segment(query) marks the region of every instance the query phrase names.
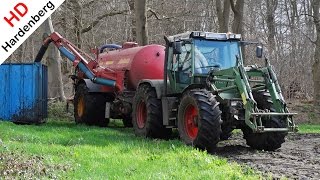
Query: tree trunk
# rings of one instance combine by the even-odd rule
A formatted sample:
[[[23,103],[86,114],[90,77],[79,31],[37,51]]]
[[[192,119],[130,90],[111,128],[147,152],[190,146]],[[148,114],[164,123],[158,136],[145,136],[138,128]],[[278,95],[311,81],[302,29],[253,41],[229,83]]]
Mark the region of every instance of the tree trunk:
[[[72,10],[74,14],[73,20],[74,26],[74,31],[76,40],[75,43],[76,46],[81,49],[82,45],[81,31],[82,27],[82,8],[81,3],[77,0],[70,0],[71,6],[72,6]]]
[[[131,34],[132,38],[131,41],[136,41],[137,34],[136,31],[136,25],[135,10],[135,0],[129,0],[129,5],[131,17]]]
[[[137,42],[141,45],[147,45],[148,43],[148,38],[147,19],[147,0],[135,0],[134,3],[135,14],[136,20],[136,24]]]
[[[275,13],[274,13],[277,8],[277,0],[266,0],[267,13],[267,17],[266,22],[268,30],[268,35],[267,35],[270,54],[273,56],[271,57],[275,57],[274,51],[276,50],[274,48],[276,47],[275,40],[276,31],[275,28]]]
[[[230,1],[228,0],[224,0],[224,4],[222,9],[221,4],[221,0],[216,0],[216,9],[218,17],[219,28],[219,32],[222,33],[227,33],[229,28],[228,27],[229,23],[230,7]]]
[[[244,0],[237,0],[235,6],[233,0],[230,0],[230,2],[231,8],[234,14],[234,19],[232,27],[232,32],[235,33],[242,34],[243,24],[243,18]]]
[[[316,37],[315,46],[314,63],[312,69],[313,78],[314,88],[314,103],[316,106],[320,106],[320,17],[319,13],[320,9],[320,1],[318,0],[313,0],[313,16],[316,29]]]
[[[48,48],[47,53],[48,54],[46,60],[47,60],[48,68],[48,97],[51,98],[57,98],[61,101],[65,101],[66,99],[64,94],[62,78],[61,67],[61,59],[60,54],[58,50],[55,46],[51,44]],[[44,23],[43,25],[44,29],[44,32],[49,35],[50,34],[55,31],[54,30],[50,16]]]

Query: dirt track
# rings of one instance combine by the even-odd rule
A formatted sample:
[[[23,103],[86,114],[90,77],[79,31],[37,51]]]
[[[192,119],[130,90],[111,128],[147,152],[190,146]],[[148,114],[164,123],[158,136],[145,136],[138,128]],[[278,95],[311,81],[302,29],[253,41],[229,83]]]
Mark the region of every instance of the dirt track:
[[[231,161],[235,161],[239,163],[243,163],[268,175],[270,175],[274,178],[286,177],[290,179],[320,179],[320,134],[292,134],[287,136],[286,141],[282,146],[282,147],[274,152],[259,151],[251,149],[245,144],[245,140],[242,138],[242,134],[239,133],[234,135],[227,141],[223,141],[218,144],[218,148],[216,154],[227,158]]]

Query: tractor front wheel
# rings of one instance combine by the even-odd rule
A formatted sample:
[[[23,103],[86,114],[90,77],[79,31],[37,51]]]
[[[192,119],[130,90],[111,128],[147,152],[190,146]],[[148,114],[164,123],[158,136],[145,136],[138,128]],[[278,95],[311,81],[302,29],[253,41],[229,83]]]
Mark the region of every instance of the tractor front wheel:
[[[183,96],[179,106],[178,113],[178,129],[181,139],[185,144],[194,146],[201,149],[211,151],[215,148],[216,144],[219,142],[221,131],[221,122],[222,124],[221,116],[221,112],[219,108],[219,104],[215,99],[214,95],[206,90],[202,89],[201,90],[197,89],[186,92]]]
[[[273,151],[281,147],[282,143],[286,142],[285,141],[285,136],[288,134],[285,132],[272,132],[258,133],[254,133],[249,127],[245,125],[242,129],[247,145],[248,145],[252,148],[260,150]],[[266,109],[272,111],[270,112],[274,112],[272,101],[269,92],[261,90],[262,91],[255,91],[253,92],[253,96],[257,103],[258,108],[264,110]],[[270,118],[268,117],[262,117],[262,121],[263,125],[267,128],[284,128],[286,127],[285,120],[280,116],[271,116]]]
[[[104,95],[100,93],[89,93],[86,84],[82,83],[77,86],[76,92],[74,98],[74,114],[75,122],[78,123],[83,123],[89,125],[95,125],[103,127],[107,126],[109,122],[109,119],[105,119],[105,109],[106,99]]]
[[[142,84],[144,85],[139,86],[134,97],[133,102],[133,107],[132,120],[134,131],[137,136],[166,139],[170,138],[173,129],[166,128],[163,124],[161,104],[161,100],[157,99],[156,92],[154,88],[146,84]]]

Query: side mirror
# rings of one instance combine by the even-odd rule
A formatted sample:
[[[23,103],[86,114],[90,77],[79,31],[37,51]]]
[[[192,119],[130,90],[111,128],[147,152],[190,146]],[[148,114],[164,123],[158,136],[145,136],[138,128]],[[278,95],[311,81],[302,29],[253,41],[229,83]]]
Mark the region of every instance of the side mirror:
[[[256,57],[258,58],[262,58],[263,54],[263,47],[261,46],[257,46],[256,49]]]
[[[176,54],[181,54],[182,52],[182,42],[180,41],[176,41],[178,42],[173,42],[173,53]]]

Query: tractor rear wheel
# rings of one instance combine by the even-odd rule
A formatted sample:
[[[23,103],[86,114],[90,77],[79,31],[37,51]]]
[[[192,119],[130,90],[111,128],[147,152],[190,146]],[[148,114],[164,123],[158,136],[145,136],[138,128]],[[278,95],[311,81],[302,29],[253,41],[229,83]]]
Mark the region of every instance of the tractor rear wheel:
[[[82,83],[77,86],[76,92],[74,98],[74,114],[75,122],[78,123],[83,123],[89,125],[95,125],[103,127],[107,126],[109,122],[109,119],[105,119],[105,109],[106,99],[104,95],[99,93],[89,93],[86,84]]]
[[[220,139],[221,129],[221,122],[222,124],[221,116],[221,112],[219,108],[219,102],[217,102],[214,95],[208,91],[203,89],[197,89],[186,92],[183,96],[179,106],[178,113],[178,129],[181,139],[185,144],[194,146],[200,149],[211,151],[215,148]]]
[[[140,136],[154,138],[169,139],[172,133],[172,129],[168,129],[163,125],[161,100],[157,99],[156,92],[154,88],[149,85],[144,84],[139,86],[134,97],[133,102],[133,107],[132,120],[134,131],[137,136]]]
[[[247,143],[250,147],[256,149],[260,150],[273,151],[281,147],[282,143],[286,142],[285,141],[285,136],[288,134],[285,132],[273,132],[257,133],[253,133],[253,132],[249,127],[245,126],[242,130]],[[253,92],[253,96],[257,103],[258,108],[262,110],[266,109],[272,111],[270,112],[274,112],[273,106],[270,94],[266,91],[261,90],[263,91],[255,91]],[[285,120],[280,116],[271,116],[268,120],[267,117],[262,117],[262,121],[263,125],[267,128],[284,128],[286,127]]]

